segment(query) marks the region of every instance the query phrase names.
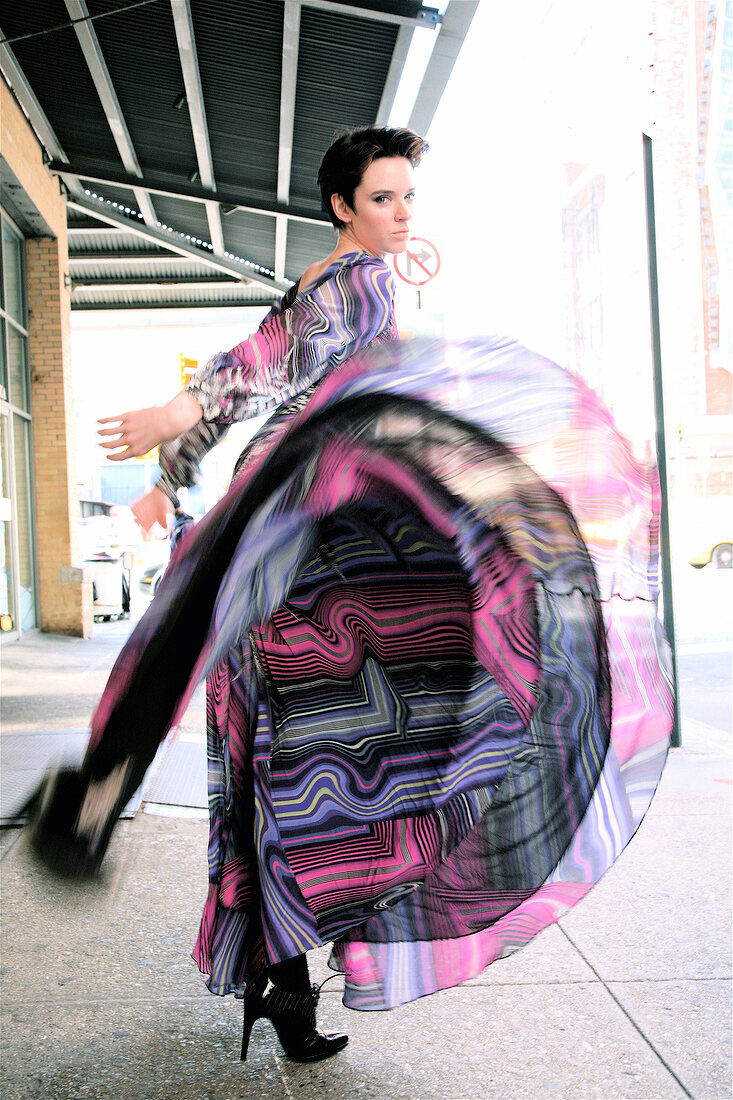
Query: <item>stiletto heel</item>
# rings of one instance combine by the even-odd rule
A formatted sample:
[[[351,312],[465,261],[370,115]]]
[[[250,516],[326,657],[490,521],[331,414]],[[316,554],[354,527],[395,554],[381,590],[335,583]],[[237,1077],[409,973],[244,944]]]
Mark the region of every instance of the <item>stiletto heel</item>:
[[[316,1029],[316,1007],[319,999],[321,987],[313,985],[307,993],[292,993],[279,989],[266,979],[260,979],[245,990],[241,1060],[245,1061],[253,1023],[258,1019],[265,1018],[272,1022],[286,1055],[292,1060],[298,1062],[315,1062],[329,1057],[339,1052],[349,1042],[346,1034],[326,1034]]]
[[[254,1023],[258,1017],[257,1011],[251,999],[244,1002],[244,1010],[240,1061],[246,1061],[249,1042],[252,1028]]]

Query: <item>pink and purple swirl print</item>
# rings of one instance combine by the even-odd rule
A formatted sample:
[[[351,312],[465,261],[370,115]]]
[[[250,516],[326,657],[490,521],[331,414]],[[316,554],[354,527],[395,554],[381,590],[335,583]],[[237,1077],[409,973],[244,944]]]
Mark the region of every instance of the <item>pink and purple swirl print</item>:
[[[636,460],[603,406],[580,380],[509,340],[450,343],[422,341],[372,348],[323,379],[304,409],[277,413],[229,493],[183,544],[185,549],[122,657],[97,714],[89,765],[104,773],[124,751],[145,756],[175,720],[200,673],[209,675],[210,883],[195,956],[213,993],[238,992],[263,966],[333,940],[332,965],[346,974],[345,1004],[360,1010],[385,1009],[465,980],[522,945],[578,902],[623,851],[648,808],[666,757],[672,712],[666,645],[657,616],[656,476]],[[142,705],[155,684],[155,707]]]

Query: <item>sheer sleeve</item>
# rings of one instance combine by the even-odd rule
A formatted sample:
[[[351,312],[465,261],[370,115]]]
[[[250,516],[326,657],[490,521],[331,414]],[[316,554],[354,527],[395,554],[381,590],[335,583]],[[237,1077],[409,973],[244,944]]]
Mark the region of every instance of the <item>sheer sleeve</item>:
[[[159,457],[161,476],[156,484],[176,507],[178,503],[176,490],[181,487],[191,487],[201,480],[200,462],[211,449],[226,436],[229,425],[201,420],[191,429],[177,438],[160,446]]]
[[[265,413],[307,389],[327,372],[386,331],[392,323],[394,284],[391,271],[381,260],[366,256],[347,264],[309,290],[297,295],[285,308],[275,307],[263,321],[256,332],[230,351],[216,354],[194,374],[186,389],[202,407],[204,420],[179,438],[160,447],[162,478],[158,485],[172,500],[177,486],[194,484],[198,479],[198,462],[226,433],[229,424]]]

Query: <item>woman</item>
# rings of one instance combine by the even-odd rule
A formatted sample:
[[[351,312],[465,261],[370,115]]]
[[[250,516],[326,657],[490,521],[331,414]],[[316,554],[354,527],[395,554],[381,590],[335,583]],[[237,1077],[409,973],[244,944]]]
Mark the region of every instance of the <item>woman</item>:
[[[62,844],[77,865],[97,866],[118,813],[203,672],[209,673],[210,887],[194,955],[212,992],[244,996],[243,1058],[254,1019],[269,1017],[290,1057],[313,1061],[341,1050],[347,1038],[318,1033],[304,951],[333,940],[332,967],[345,973],[345,1005],[365,1010],[386,1008],[465,981],[554,921],[596,882],[638,828],[662,769],[670,726],[671,702],[656,611],[654,473],[638,465],[597,400],[580,381],[509,341],[394,343],[391,277],[382,257],[406,246],[412,199],[412,173],[424,144],[410,132],[367,129],[341,137],[325,156],[318,180],[339,237],[332,256],[307,272],[251,339],[209,363],[167,407],[115,417],[103,436],[117,459],[145,452],[161,439],[162,481],[137,509],[145,525],[164,518],[176,486],[191,482],[197,459],[234,420],[282,404],[247,452],[228,494],[185,540],[149,611],[121,655],[96,713],[84,767],[49,786],[35,844],[52,860]]]
[[[135,515],[146,530],[157,521],[165,528],[167,515],[175,504],[175,490],[197,474],[197,461],[224,435],[229,424],[263,412],[307,392],[324,373],[377,339],[396,339],[393,308],[394,282],[383,256],[406,251],[414,196],[413,171],[426,147],[421,138],[409,131],[368,128],[343,135],[326,153],[317,176],[325,207],[337,232],[337,245],[325,260],[312,264],[262,323],[258,332],[225,355],[215,355],[179,394],[165,406],[138,410],[99,421],[116,426],[99,430],[111,459],[120,460],[144,454],[159,443],[176,442],[162,453],[163,476],[157,486],[134,506]]]
[[[262,323],[258,331],[228,353],[217,355],[165,406],[138,410],[102,420],[102,444],[117,461],[141,455],[161,443],[162,477],[155,488],[132,507],[139,522],[148,531],[156,521],[165,529],[169,515],[177,505],[176,490],[197,479],[199,459],[224,436],[230,423],[281,405],[282,410],[241,457],[237,474],[263,450],[310,397],[320,378],[362,348],[397,337],[393,310],[394,284],[384,256],[406,251],[414,198],[413,172],[427,146],[421,138],[407,129],[365,128],[343,134],[324,155],[318,179],[324,206],[337,232],[336,246],[327,258],[311,265]],[[305,953],[267,968],[275,986],[265,998],[259,986],[247,994],[245,1033],[257,1014],[271,1017],[290,1056],[301,1062],[326,1057],[345,1046],[347,1036],[323,1036],[314,1028],[314,1006]],[[213,676],[209,686],[212,723],[209,731],[210,771],[223,778],[225,767],[222,748],[227,739],[226,721],[217,710],[215,685],[221,677],[232,680],[242,672],[234,655]],[[213,884],[210,900],[215,908],[224,842],[219,835],[222,828],[218,807],[211,824],[216,837],[211,862]],[[210,948],[203,934],[198,947],[198,960],[208,973]]]

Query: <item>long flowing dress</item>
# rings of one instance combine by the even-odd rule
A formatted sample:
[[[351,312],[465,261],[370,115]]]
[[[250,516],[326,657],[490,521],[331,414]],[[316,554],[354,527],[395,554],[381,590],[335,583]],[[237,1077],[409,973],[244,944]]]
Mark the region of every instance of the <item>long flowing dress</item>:
[[[190,385],[205,414],[200,425],[161,453],[166,491],[193,480],[198,460],[233,420],[280,406],[248,450],[227,495],[184,540],[176,560],[115,666],[95,716],[85,768],[90,784],[75,829],[103,851],[112,821],[203,675],[208,676],[209,887],[194,955],[213,993],[237,993],[267,965],[332,941],[331,965],[345,974],[344,1004],[356,1009],[384,1009],[459,983],[521,946],[580,900],[623,850],[646,812],[666,757],[673,712],[667,651],[657,615],[657,484],[654,471],[638,462],[596,396],[581,380],[510,340],[396,342],[389,268],[363,252],[339,258],[311,287],[293,289],[247,342],[209,362]]]

